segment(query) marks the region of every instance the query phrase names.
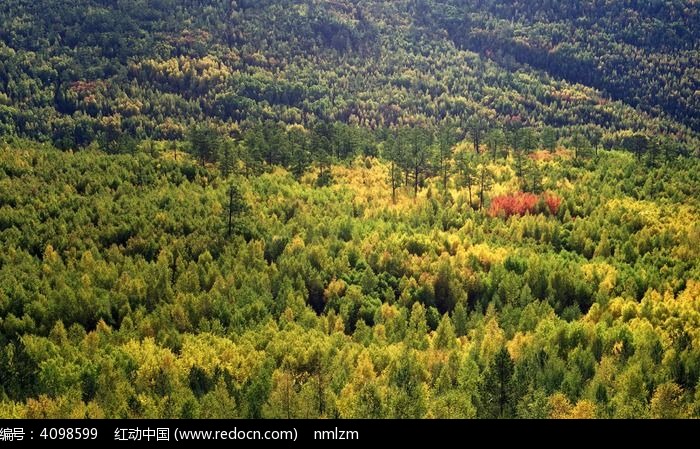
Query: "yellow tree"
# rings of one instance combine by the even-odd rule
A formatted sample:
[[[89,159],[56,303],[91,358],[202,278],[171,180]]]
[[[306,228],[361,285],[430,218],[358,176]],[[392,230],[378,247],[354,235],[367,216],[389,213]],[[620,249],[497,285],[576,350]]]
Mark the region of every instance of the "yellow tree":
[[[356,367],[349,381],[342,390],[338,399],[338,409],[342,418],[380,418],[384,417],[383,404],[383,398],[377,380],[374,366],[368,352],[365,350],[358,355]]]

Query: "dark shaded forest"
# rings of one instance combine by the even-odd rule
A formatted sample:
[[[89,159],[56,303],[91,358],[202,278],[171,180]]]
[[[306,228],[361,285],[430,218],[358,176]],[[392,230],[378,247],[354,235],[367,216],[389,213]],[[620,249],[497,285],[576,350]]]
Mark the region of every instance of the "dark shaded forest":
[[[233,137],[253,123],[269,120],[288,124],[345,123],[373,129],[419,124],[437,125],[470,119],[485,122],[490,129],[516,124],[540,128],[550,125],[568,135],[578,131],[595,140],[598,135],[628,130],[672,138],[691,151],[698,147],[698,13],[692,2],[665,2],[663,7],[621,3],[604,6],[590,0],[553,5],[547,2],[436,2],[427,0],[342,2],[281,0],[273,2],[172,0],[107,2],[103,1],[7,0],[0,7],[0,120],[2,132],[49,142],[63,149],[95,145],[112,152],[144,139],[182,140],[193,123],[211,122]]]

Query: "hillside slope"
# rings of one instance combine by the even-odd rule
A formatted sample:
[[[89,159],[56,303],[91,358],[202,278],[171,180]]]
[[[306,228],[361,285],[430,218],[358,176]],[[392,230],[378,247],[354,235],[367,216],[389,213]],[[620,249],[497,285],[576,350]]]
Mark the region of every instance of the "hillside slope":
[[[700,128],[700,71],[700,10],[695,1],[605,2],[593,0],[579,0],[570,2],[532,1],[435,1],[425,0],[421,2],[421,17],[432,17],[431,24],[443,26],[458,45],[480,52],[510,67],[516,62],[542,69],[554,76],[600,89],[608,95],[656,116],[668,115],[686,124],[697,132]]]
[[[562,7],[525,7],[514,1],[511,10],[490,2],[460,2],[446,11],[437,2],[415,1],[193,1],[189,0],[123,1],[81,0],[69,3],[56,0],[6,0],[0,9],[0,132],[51,141],[63,148],[84,146],[121,132],[136,138],[181,139],[190,125],[203,121],[219,122],[232,134],[252,120],[268,119],[307,124],[317,121],[340,121],[372,128],[419,122],[434,123],[453,118],[478,117],[495,125],[517,121],[537,127],[619,130],[626,129],[666,134],[697,147],[697,64],[696,13],[656,17],[676,31],[667,41],[671,49],[653,47],[651,39],[640,33],[636,42],[628,29],[607,31],[614,14],[599,19],[606,28],[599,33],[589,33],[590,23],[572,19],[582,14]],[[649,61],[634,49],[607,46],[620,37],[655,52]],[[667,54],[673,70],[653,62]],[[630,52],[640,57],[624,61],[640,70],[617,63]],[[610,64],[599,61],[603,56],[612,58]],[[590,65],[603,64],[599,70],[589,70]],[[558,42],[564,33],[570,41]],[[544,54],[554,44],[558,50]]]

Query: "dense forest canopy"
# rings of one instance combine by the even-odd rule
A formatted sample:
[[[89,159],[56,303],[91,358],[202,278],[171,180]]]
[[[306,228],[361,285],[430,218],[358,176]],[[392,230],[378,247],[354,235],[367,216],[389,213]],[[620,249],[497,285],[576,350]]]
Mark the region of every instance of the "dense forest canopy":
[[[0,11],[0,417],[219,418],[561,418],[700,417],[700,157],[698,110],[698,10],[695,1],[610,2],[371,0],[152,0],[3,0]]]
[[[330,168],[333,184],[319,188],[317,168],[298,179],[280,168],[244,179],[178,153],[176,160],[169,150],[114,156],[90,150],[69,154],[17,140],[0,151],[0,336],[1,416],[44,417],[652,417],[697,416],[700,372],[697,320],[700,315],[700,224],[698,220],[699,160],[680,159],[651,167],[625,152],[604,152],[581,163],[569,153],[539,153],[525,162],[543,174],[533,193],[517,193],[523,185],[514,160],[473,159],[474,178],[488,170],[492,182],[465,188],[465,174],[454,173],[445,191],[440,175],[426,179],[416,198],[412,185],[399,187],[392,198],[388,163],[367,156]],[[482,188],[491,207],[481,210]]]
[[[374,129],[418,122],[436,123],[476,116],[497,127],[515,119],[533,127],[584,128],[591,132],[628,130],[667,135],[697,147],[698,127],[698,12],[693,2],[592,2],[518,2],[401,0],[397,1],[187,1],[183,0],[121,1],[80,0],[76,2],[8,0],[0,4],[0,115],[1,131],[50,142],[64,148],[85,146],[94,141],[115,140],[121,132],[134,138],[183,139],[189,126],[204,120],[219,123],[230,134],[252,122],[269,119],[290,124],[340,121]]]
[[[696,132],[700,129],[700,120],[697,112],[700,108],[700,80],[697,69],[700,64],[700,12],[695,1],[590,1],[554,2],[541,0],[529,1],[436,1],[426,0],[421,2],[423,16],[435,17],[433,23],[443,26],[457,44],[489,56],[508,65],[513,61],[541,69],[554,76],[600,89],[611,97],[658,116],[665,113],[686,124]]]

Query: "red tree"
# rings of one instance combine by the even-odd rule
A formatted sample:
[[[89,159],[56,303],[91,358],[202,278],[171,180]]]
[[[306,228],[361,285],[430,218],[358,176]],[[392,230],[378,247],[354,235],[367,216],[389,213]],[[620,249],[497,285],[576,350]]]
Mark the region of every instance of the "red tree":
[[[547,206],[551,215],[557,215],[562,201],[561,198],[552,193],[548,193],[544,195],[545,203]]]
[[[543,212],[547,212],[552,215],[556,215],[559,209],[562,200],[557,196],[550,193],[540,196],[530,193],[517,192],[509,195],[496,196],[492,199],[489,214],[494,217],[499,216],[506,218],[517,215],[521,216]],[[542,207],[537,207],[542,203],[547,207],[546,211],[542,210]]]

